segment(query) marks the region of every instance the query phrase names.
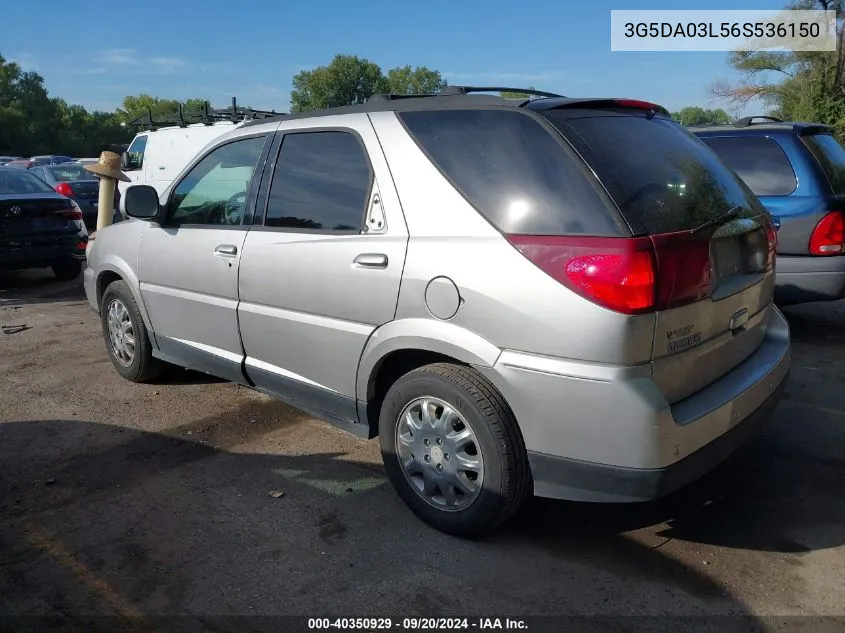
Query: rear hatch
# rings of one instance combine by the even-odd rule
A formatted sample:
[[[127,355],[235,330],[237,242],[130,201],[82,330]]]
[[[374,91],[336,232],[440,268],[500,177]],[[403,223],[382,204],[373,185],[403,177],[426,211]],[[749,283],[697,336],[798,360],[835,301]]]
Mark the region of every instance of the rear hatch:
[[[653,249],[657,281],[656,322],[652,354],[655,382],[672,404],[711,384],[751,355],[762,342],[773,297],[775,232],[771,217],[750,190],[697,138],[652,108],[604,107],[586,105],[537,111],[556,127],[587,163],[609,194],[635,236],[644,236]]]

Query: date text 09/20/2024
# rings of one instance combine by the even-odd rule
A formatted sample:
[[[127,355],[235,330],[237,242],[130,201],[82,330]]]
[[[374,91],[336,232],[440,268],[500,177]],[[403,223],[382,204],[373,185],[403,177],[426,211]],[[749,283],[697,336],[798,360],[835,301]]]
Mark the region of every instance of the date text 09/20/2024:
[[[513,618],[480,617],[476,618],[441,618],[408,617],[400,619],[382,618],[308,618],[308,630],[322,630],[341,629],[367,631],[389,630],[428,631],[451,630],[527,630],[527,625],[524,620]]]

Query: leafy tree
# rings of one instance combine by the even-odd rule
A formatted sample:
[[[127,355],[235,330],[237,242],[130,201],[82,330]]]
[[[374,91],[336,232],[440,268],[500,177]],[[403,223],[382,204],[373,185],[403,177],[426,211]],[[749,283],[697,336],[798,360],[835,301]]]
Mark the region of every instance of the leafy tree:
[[[741,108],[756,99],[761,101],[768,113],[787,120],[801,120],[830,124],[841,139],[845,137],[845,21],[843,17],[843,0],[799,0],[788,7],[792,9],[819,9],[837,11],[837,52],[734,51],[729,55],[728,63],[741,73],[740,82],[718,81],[711,86],[712,94],[734,107]]]
[[[123,99],[122,107],[117,109],[116,114],[123,121],[128,123],[151,112],[154,119],[170,116],[178,114],[180,102],[184,113],[199,113],[205,104],[205,100],[195,98],[189,99],[183,103],[174,99],[162,99],[144,93],[139,95],[128,96]]]
[[[293,79],[293,90],[291,94],[291,111],[296,112],[364,103],[372,94],[389,91],[389,84],[378,65],[366,59],[351,55],[337,54],[329,64],[298,73]]]
[[[732,119],[729,114],[722,109],[707,109],[697,106],[687,106],[676,112],[672,113],[672,118],[680,124],[685,126],[714,124],[715,125],[721,125],[730,123]]]
[[[389,69],[386,78],[390,94],[410,95],[435,93],[442,89],[446,84],[439,71],[430,69],[424,66],[418,66],[412,69],[410,65]]]

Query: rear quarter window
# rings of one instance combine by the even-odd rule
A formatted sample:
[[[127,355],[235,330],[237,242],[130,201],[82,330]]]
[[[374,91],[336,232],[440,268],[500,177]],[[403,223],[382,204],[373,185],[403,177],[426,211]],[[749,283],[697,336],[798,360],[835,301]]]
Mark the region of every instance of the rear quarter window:
[[[824,172],[830,184],[833,194],[845,194],[845,150],[837,140],[830,134],[813,134],[802,137],[804,142]]]
[[[440,170],[475,208],[501,231],[507,234],[564,235],[572,234],[610,236],[631,234],[593,177],[588,173],[575,154],[565,149],[562,140],[530,116],[517,110],[476,110],[415,111],[400,113],[400,118],[418,144]]]
[[[583,157],[607,189],[635,234],[657,234],[689,230],[717,217],[734,207],[740,207],[740,217],[751,218],[767,212],[747,186],[703,142],[679,125],[668,119],[637,114],[597,113],[590,116],[551,110],[543,112],[563,133]]]
[[[776,140],[766,137],[752,137],[701,137],[703,141],[718,154],[721,159],[742,178],[755,195],[788,195],[797,188],[797,180],[788,157]]]

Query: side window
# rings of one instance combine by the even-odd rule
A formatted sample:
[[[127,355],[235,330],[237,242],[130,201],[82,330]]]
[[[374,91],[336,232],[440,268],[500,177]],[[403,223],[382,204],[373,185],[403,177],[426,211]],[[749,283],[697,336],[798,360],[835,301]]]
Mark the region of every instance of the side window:
[[[722,160],[745,182],[755,195],[787,195],[793,192],[797,186],[797,180],[788,157],[776,141],[767,137],[730,137],[711,138],[703,137],[702,140],[716,152]]]
[[[188,224],[233,226],[241,224],[244,216],[246,197],[250,182],[265,141],[265,136],[241,139],[215,148],[190,170],[174,189],[169,205],[167,226],[177,226]]]
[[[271,185],[264,226],[306,230],[339,231],[358,231],[363,227],[366,207],[372,183],[372,171],[365,149],[354,133],[339,131],[289,133],[284,138]]]
[[[131,171],[138,170],[142,168],[145,149],[147,142],[147,135],[140,135],[135,138],[128,149],[126,150],[127,158],[127,166],[125,171]]]

